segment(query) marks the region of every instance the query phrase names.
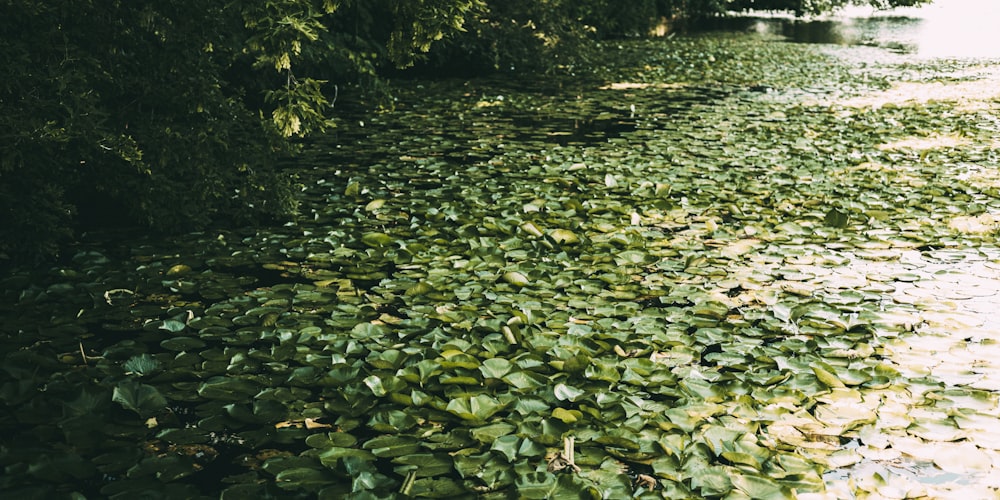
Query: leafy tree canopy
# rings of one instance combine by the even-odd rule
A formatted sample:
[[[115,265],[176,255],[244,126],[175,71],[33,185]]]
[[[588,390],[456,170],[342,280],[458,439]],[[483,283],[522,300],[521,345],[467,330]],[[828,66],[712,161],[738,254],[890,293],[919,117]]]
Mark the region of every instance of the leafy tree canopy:
[[[400,0],[350,1],[317,0],[208,2],[193,0],[136,3],[113,0],[35,2],[7,0],[0,21],[0,60],[3,74],[0,89],[0,125],[4,135],[0,150],[0,256],[22,259],[50,255],[78,228],[90,223],[145,226],[164,231],[195,228],[215,222],[244,223],[264,217],[288,215],[293,209],[289,176],[276,171],[275,160],[292,150],[291,138],[332,127],[329,78],[358,81],[374,76],[382,58],[404,67],[434,42],[459,27],[470,9],[481,6],[477,0],[404,1]]]

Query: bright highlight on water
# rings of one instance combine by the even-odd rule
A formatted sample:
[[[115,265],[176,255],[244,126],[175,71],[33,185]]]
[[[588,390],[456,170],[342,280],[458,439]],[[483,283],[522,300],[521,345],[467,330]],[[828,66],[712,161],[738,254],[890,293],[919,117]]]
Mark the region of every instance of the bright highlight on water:
[[[921,57],[942,58],[1000,58],[1000,2],[993,0],[938,0],[930,5],[918,8],[905,8],[873,13],[870,8],[856,7],[845,9],[836,19],[847,21],[847,31],[860,23],[869,24],[873,21],[886,21],[873,23],[878,32],[864,34],[878,38],[890,38],[904,45],[915,48],[915,53]],[[898,22],[899,16],[910,18],[916,22]]]

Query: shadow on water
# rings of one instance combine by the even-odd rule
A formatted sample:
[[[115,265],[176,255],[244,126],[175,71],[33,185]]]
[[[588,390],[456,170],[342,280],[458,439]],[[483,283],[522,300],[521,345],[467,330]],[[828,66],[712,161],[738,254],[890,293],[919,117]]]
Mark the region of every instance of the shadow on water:
[[[511,117],[512,130],[520,131],[517,135],[524,140],[533,138],[540,141],[563,146],[574,144],[588,144],[605,142],[610,139],[621,137],[622,134],[634,131],[638,125],[634,118],[626,117],[600,118],[596,117],[582,118],[547,118],[524,115]]]

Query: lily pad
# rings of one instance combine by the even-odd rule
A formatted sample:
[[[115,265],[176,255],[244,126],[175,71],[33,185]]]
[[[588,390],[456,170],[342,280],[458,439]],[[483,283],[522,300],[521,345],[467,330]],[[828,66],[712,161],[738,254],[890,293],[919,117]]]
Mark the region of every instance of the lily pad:
[[[141,416],[145,417],[150,416],[164,409],[168,403],[166,399],[156,388],[150,385],[143,384],[133,379],[126,379],[118,384],[114,389],[112,396],[112,401],[119,403],[123,408],[133,411]]]
[[[482,423],[491,416],[504,409],[506,405],[495,398],[484,394],[480,394],[472,397],[462,397],[451,400],[445,409],[450,413],[464,420],[474,423]]]

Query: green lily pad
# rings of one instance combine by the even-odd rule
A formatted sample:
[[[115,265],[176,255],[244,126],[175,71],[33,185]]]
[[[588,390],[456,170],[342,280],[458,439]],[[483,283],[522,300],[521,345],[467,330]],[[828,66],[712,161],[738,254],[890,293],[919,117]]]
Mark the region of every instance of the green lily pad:
[[[183,331],[187,326],[184,322],[177,320],[173,319],[169,319],[163,321],[159,328],[173,333],[177,333]]]
[[[574,423],[583,418],[583,413],[578,410],[570,410],[558,407],[553,409],[551,414],[553,418],[555,418],[565,423],[570,424]]]
[[[141,376],[149,375],[158,371],[161,367],[161,363],[150,355],[146,353],[144,353],[130,358],[123,363],[123,369],[129,373],[134,373]]]
[[[560,383],[554,387],[554,392],[556,399],[563,401],[578,401],[582,396],[586,395],[586,391]]]
[[[835,208],[829,210],[824,217],[824,223],[828,226],[836,228],[843,228],[847,226],[850,219],[848,214]]]
[[[746,474],[733,474],[730,478],[734,487],[739,491],[745,494],[748,498],[789,499],[793,499],[797,497],[789,488],[783,487],[775,481],[764,477]]]
[[[453,472],[453,460],[448,454],[415,453],[415,454],[397,457],[391,460],[395,464],[401,465],[395,469],[398,471],[415,471],[415,477],[432,477],[445,475]]]
[[[318,469],[300,467],[296,468],[285,469],[276,475],[275,479],[277,484],[280,488],[290,490],[316,491],[327,485],[334,483],[333,477],[326,472]]]
[[[547,472],[535,472],[523,475],[519,475],[516,481],[516,486],[519,497],[527,499],[544,499],[553,498],[558,489],[559,484],[555,475]]]
[[[838,376],[835,369],[823,362],[815,362],[810,367],[819,381],[828,387],[835,388],[841,388],[846,387],[845,383]]]
[[[363,445],[363,449],[370,450],[376,457],[395,457],[414,454],[420,447],[420,443],[415,439],[403,436],[399,436],[385,435],[368,440]]]
[[[517,426],[506,422],[496,422],[491,424],[472,429],[470,433],[472,437],[481,443],[486,444],[494,442],[498,438],[513,433]]]
[[[435,498],[449,498],[462,495],[466,490],[458,483],[448,478],[423,478],[415,481],[409,493],[414,496],[418,497]]]
[[[206,343],[198,338],[190,337],[172,337],[161,342],[159,347],[173,351],[194,351],[205,347]]]
[[[209,379],[199,385],[197,392],[201,397],[212,400],[240,402],[241,401],[248,401],[260,391],[260,386],[256,383],[246,379],[220,376],[216,376]]]
[[[532,282],[527,276],[520,272],[516,271],[508,271],[502,275],[503,280],[510,284],[519,287],[527,286]]]
[[[502,358],[492,358],[483,361],[481,366],[478,367],[480,371],[485,378],[491,378],[500,379],[510,372],[514,365],[507,360]]]
[[[517,436],[508,434],[497,438],[491,445],[490,449],[501,454],[509,462],[515,462],[518,455],[522,439]]]
[[[471,397],[462,397],[451,400],[445,409],[450,413],[464,420],[474,423],[481,423],[491,416],[504,409],[507,405],[494,398],[485,394],[481,394]]]
[[[123,408],[133,411],[141,416],[145,417],[150,416],[164,409],[168,403],[165,397],[153,386],[141,383],[133,379],[127,379],[117,384],[113,391],[112,397],[112,401],[119,403]]]
[[[370,232],[362,235],[361,241],[366,245],[377,248],[387,246],[393,243],[393,238],[388,234],[380,232]]]
[[[550,231],[547,236],[553,240],[556,244],[563,245],[575,245],[580,243],[580,237],[574,232],[567,229],[558,228]]]

